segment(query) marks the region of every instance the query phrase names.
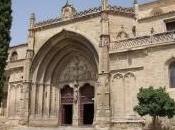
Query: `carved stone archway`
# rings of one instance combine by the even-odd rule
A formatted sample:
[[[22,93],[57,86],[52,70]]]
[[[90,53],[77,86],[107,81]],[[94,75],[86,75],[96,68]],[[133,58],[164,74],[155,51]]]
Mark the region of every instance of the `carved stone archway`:
[[[93,99],[95,94],[94,89],[95,88],[89,84],[95,85],[97,72],[90,60],[86,55],[84,55],[80,52],[73,52],[70,57],[68,55],[61,64],[65,65],[64,66],[60,65],[61,68],[59,74],[60,74],[58,80],[58,86],[64,86],[67,84],[72,88],[74,92],[73,95],[73,121],[72,125],[91,125],[93,124],[94,110],[94,103]],[[60,124],[65,124],[63,123],[64,111],[61,109],[65,109],[62,106],[64,105],[61,103],[60,114],[62,123]],[[90,117],[85,116],[85,110],[87,113],[87,109],[91,109],[92,115],[88,116]],[[62,99],[62,88],[61,90],[61,101]],[[83,119],[87,118],[86,119],[86,120]]]
[[[96,50],[91,42],[86,38],[79,34],[73,32],[67,31],[62,31],[49,40],[38,52],[34,58],[33,63],[31,67],[31,71],[30,78],[32,82],[31,97],[31,105],[30,107],[31,111],[30,120],[41,119],[42,121],[42,118],[50,120],[51,118],[55,121],[54,124],[58,124],[60,125],[64,124],[62,116],[62,103],[63,105],[62,96],[62,90],[66,85],[73,89],[73,118],[72,125],[79,125],[79,88],[85,84],[85,83],[89,83],[95,87],[95,83],[97,79],[98,69],[98,55]]]

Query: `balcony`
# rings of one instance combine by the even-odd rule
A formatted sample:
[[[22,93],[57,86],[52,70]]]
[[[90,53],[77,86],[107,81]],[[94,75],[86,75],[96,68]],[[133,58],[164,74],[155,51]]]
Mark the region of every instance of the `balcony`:
[[[175,44],[175,31],[171,31],[173,32],[168,32],[160,33],[148,36],[145,36],[133,38],[117,41],[115,41],[111,43],[110,44],[110,53],[113,53],[125,51],[141,49],[149,47],[158,46],[162,45]]]

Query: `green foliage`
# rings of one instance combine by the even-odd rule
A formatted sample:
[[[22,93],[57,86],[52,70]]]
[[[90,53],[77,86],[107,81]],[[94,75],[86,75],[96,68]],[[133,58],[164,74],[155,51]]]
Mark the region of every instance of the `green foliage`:
[[[10,31],[12,19],[11,12],[12,12],[11,7],[11,0],[0,0],[0,102],[1,102],[3,97],[3,93],[4,79],[5,81],[4,74],[5,71],[4,70],[6,65],[6,61],[8,56],[8,51],[10,40]]]
[[[135,106],[134,110],[141,116],[149,115],[153,117],[155,119],[157,117],[165,117],[172,118],[175,114],[175,102],[163,88],[155,89],[152,87],[148,87],[150,88],[141,88],[138,94],[137,93],[137,98],[139,102],[137,106]]]

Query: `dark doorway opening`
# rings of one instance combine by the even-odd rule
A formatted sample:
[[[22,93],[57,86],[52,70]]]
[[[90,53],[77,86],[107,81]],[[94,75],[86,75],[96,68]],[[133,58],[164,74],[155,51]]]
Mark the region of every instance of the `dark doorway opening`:
[[[73,112],[73,105],[63,105],[63,114],[64,112],[63,117],[64,115],[63,120],[63,125],[71,125],[72,124]]]
[[[93,124],[94,112],[94,104],[84,104],[83,118],[83,124],[86,125],[92,125]]]

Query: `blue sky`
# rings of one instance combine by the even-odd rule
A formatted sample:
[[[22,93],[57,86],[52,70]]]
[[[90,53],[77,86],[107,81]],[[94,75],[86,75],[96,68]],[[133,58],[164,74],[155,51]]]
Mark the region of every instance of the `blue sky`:
[[[24,43],[27,41],[27,32],[29,21],[30,14],[33,12],[37,15],[36,16],[37,21],[40,21],[45,20],[49,18],[53,18],[59,16],[60,10],[62,6],[66,3],[66,0],[12,0],[13,17],[13,21],[12,25],[11,34],[12,39],[11,42],[11,46],[19,44]],[[78,10],[82,10],[87,9],[91,7],[99,6],[100,4],[100,0],[69,0],[77,9]],[[114,5],[125,6],[132,6],[133,0],[109,0],[110,4]],[[152,1],[153,0],[138,0],[139,2],[140,3]]]

